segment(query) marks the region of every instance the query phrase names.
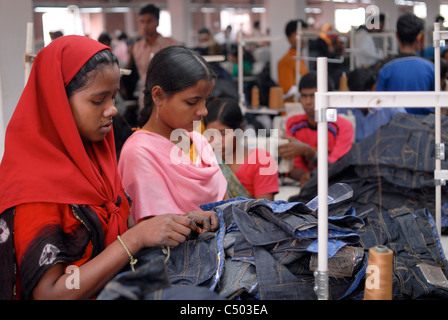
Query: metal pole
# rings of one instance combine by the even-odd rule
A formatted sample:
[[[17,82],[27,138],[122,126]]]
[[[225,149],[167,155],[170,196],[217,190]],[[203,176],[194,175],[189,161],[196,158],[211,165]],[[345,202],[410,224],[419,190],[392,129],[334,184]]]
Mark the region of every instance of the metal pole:
[[[444,149],[441,142],[441,110],[440,106],[435,106],[435,156],[435,171],[439,172],[441,169],[441,160],[444,160]],[[435,91],[440,93],[441,89],[441,78],[440,74],[441,64],[440,48],[441,44],[440,33],[440,23],[434,23],[434,41],[435,75]],[[435,180],[435,202],[436,224],[437,231],[440,236],[441,234],[441,208],[442,204],[441,197],[441,187],[445,182],[441,180]]]
[[[302,41],[302,33],[303,35],[302,28],[302,23],[300,20],[297,24],[296,39],[296,48],[298,59],[296,59],[296,77],[295,82],[298,89],[299,85],[301,77],[301,61]],[[294,102],[298,102],[299,98],[297,93],[294,96]]]
[[[244,81],[243,76],[244,78],[243,53],[244,55],[243,50],[244,43],[243,38],[243,33],[241,29],[238,33],[238,88],[239,100],[240,108],[243,110],[241,111],[245,110],[246,106],[244,92]]]
[[[32,61],[31,63],[32,56],[34,52],[34,25],[32,22],[28,22],[27,25],[26,38],[26,42],[25,63],[25,70],[24,85],[26,86],[31,70],[32,66]]]
[[[352,27],[350,31],[350,71],[353,71],[355,68],[355,55],[356,45],[355,30],[353,26]]]
[[[328,90],[328,65],[327,58],[318,58],[317,64],[318,80],[316,96],[315,114],[318,121],[318,163],[317,167],[318,173],[318,267],[315,273],[315,291],[319,300],[328,300],[328,207],[328,126],[326,114],[328,103],[328,97],[325,96]]]

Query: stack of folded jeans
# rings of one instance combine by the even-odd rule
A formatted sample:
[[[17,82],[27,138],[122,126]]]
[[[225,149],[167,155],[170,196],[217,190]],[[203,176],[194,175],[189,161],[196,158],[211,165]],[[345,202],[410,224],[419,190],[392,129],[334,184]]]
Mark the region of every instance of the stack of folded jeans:
[[[354,145],[349,153],[329,168],[329,235],[328,239],[329,299],[358,299],[362,297],[369,248],[379,245],[387,246],[394,252],[393,275],[393,299],[448,299],[448,265],[442,249],[433,218],[435,193],[434,188],[434,115],[422,116],[397,114],[391,122],[376,133]],[[135,273],[126,269],[110,282],[98,297],[110,299],[144,299],[178,297],[177,293],[189,291],[190,297],[237,299],[317,299],[314,291],[317,242],[317,181],[314,177],[302,189],[300,195],[289,198],[290,202],[237,198],[202,206],[202,210],[216,210],[220,219],[220,227],[217,232],[202,234],[166,252],[163,248],[147,248],[135,255],[139,262]],[[448,141],[448,117],[442,119],[442,142]],[[442,187],[442,199],[444,208],[448,206],[447,189]],[[195,289],[206,289],[208,295]],[[163,283],[162,290],[156,283]],[[442,163],[442,168],[446,170],[446,163]]]
[[[265,200],[251,200],[239,200],[222,210],[227,230],[224,239],[224,246],[225,265],[217,287],[217,292],[226,297],[252,296],[261,299],[316,299],[314,288],[314,275],[310,265],[312,258],[317,253],[317,216],[315,211],[305,204],[300,202],[290,203],[281,201],[273,202]],[[347,214],[341,214],[342,202],[330,206],[328,256],[330,260],[338,254],[343,248],[354,247],[359,247],[359,234],[364,226],[363,220],[351,214],[352,210],[347,210]],[[338,256],[346,258],[347,271],[330,277],[329,285],[332,299],[339,299],[348,293],[354,282],[357,271],[362,269],[364,255],[362,250],[355,261],[350,254]],[[240,279],[244,279],[244,285],[241,285]]]
[[[151,264],[164,258],[170,286],[177,287],[205,287],[222,298],[229,299],[316,299],[314,288],[313,262],[317,251],[317,225],[316,198],[308,203],[233,198],[229,200],[202,205],[202,210],[215,210],[220,218],[220,228],[217,232],[201,234],[170,250],[169,255],[161,248],[145,248],[136,255],[138,262],[136,266],[137,272]],[[330,277],[329,286],[331,299],[340,299],[348,295],[358,286],[358,277],[366,263],[365,255],[360,244],[360,234],[364,229],[364,221],[355,215],[348,202],[354,191],[346,184],[336,184],[329,189],[329,249],[328,253]],[[111,280],[99,297],[121,298],[117,287],[128,294],[131,285],[132,296],[146,297],[142,293],[148,290],[147,280],[135,285],[139,277],[128,270]]]
[[[365,232],[360,234],[361,244],[365,250],[377,245],[385,245],[394,251],[393,299],[404,299],[448,298],[447,283],[448,267],[434,223],[435,203],[434,171],[435,167],[435,146],[434,115],[422,116],[406,114],[397,114],[390,123],[382,127],[373,135],[353,145],[352,150],[336,163],[329,166],[329,184],[345,183],[351,186],[354,191],[353,197],[349,202],[356,214],[365,221]],[[307,184],[303,186],[299,195],[291,197],[289,201],[308,201],[314,197],[317,192],[317,180],[314,176]],[[448,142],[448,117],[442,117],[442,142]],[[447,187],[442,187],[442,209],[447,207],[448,200]],[[443,210],[442,228],[446,227],[445,222],[446,216]],[[447,169],[447,163],[442,161],[442,169]]]

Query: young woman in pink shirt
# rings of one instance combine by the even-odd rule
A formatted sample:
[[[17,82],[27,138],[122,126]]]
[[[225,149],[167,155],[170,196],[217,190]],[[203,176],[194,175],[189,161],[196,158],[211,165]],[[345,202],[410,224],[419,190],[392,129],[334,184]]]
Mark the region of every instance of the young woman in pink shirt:
[[[241,146],[242,140],[237,136],[243,136],[243,116],[236,100],[232,99],[214,99],[207,104],[208,115],[204,118],[205,122],[206,136],[213,136],[210,142],[213,146],[223,172],[226,177],[228,184],[228,193],[230,197],[243,196],[251,198],[255,198],[273,200],[275,195],[279,190],[278,173],[276,160],[265,150],[258,148],[249,150],[246,146]],[[214,128],[216,134],[211,134]]]
[[[199,131],[195,130],[196,126],[207,113],[206,101],[214,87],[215,77],[212,70],[201,56],[192,50],[181,46],[170,46],[158,52],[152,59],[148,69],[145,87],[145,107],[141,113],[139,129],[128,138],[121,152],[118,168],[124,188],[132,200],[131,217],[136,223],[164,212],[176,214],[200,210],[199,205],[223,200],[226,195],[227,184],[209,144]]]

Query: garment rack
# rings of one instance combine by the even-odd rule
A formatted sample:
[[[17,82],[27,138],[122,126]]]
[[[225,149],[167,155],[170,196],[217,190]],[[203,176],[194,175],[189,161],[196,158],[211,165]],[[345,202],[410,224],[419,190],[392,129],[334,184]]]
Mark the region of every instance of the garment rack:
[[[247,108],[246,101],[244,93],[244,82],[243,59],[244,54],[243,49],[246,43],[252,43],[269,42],[276,41],[280,40],[280,37],[266,36],[248,37],[244,37],[243,31],[241,29],[237,35],[238,64],[238,91],[239,105],[243,115],[247,113]]]
[[[415,108],[431,106],[435,107],[435,140],[436,152],[434,177],[436,192],[436,224],[437,232],[441,235],[441,187],[448,178],[448,170],[441,170],[441,160],[444,160],[444,146],[441,142],[441,107],[448,107],[448,92],[441,92],[440,59],[440,48],[448,37],[448,31],[440,31],[440,23],[434,23],[435,69],[435,92],[426,91],[400,92],[328,92],[328,63],[327,58],[318,58],[317,69],[317,76],[318,80],[316,96],[315,117],[318,123],[318,163],[317,167],[318,183],[318,267],[315,273],[315,291],[319,300],[328,300],[328,294],[328,176],[328,122],[336,121],[336,110],[331,108],[357,108],[374,107],[389,108],[400,107]]]

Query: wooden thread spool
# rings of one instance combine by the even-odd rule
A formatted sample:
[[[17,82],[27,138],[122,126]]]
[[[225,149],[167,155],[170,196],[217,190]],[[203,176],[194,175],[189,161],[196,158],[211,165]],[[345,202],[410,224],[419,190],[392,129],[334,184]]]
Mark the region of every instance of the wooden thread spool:
[[[377,246],[369,249],[369,260],[366,272],[366,277],[364,295],[364,300],[392,300],[393,260],[393,251],[385,246]]]
[[[260,105],[260,101],[259,88],[256,86],[255,85],[252,89],[251,94],[251,106],[254,107],[259,107]]]
[[[272,87],[270,88],[269,99],[269,108],[274,109],[282,109],[284,106],[283,93],[283,89],[280,87]]]
[[[348,85],[348,80],[347,76],[345,72],[344,71],[340,79],[339,86],[339,91],[350,91]]]

